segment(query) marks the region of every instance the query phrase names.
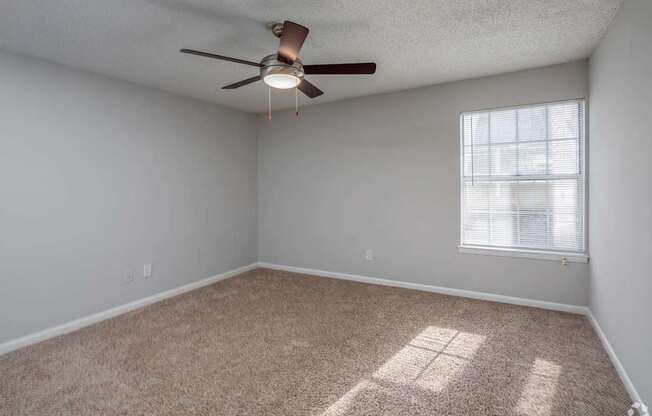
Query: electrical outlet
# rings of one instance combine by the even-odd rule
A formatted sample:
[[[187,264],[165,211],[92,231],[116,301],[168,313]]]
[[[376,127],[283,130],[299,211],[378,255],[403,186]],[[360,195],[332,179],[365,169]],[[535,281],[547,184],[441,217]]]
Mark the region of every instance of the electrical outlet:
[[[365,259],[368,261],[373,261],[373,250],[371,249],[366,249],[365,252]]]
[[[126,272],[124,276],[124,284],[129,284],[135,281],[135,273],[132,271],[130,270]]]
[[[150,264],[145,264],[143,268],[143,276],[146,278],[148,278],[152,276],[152,265]]]

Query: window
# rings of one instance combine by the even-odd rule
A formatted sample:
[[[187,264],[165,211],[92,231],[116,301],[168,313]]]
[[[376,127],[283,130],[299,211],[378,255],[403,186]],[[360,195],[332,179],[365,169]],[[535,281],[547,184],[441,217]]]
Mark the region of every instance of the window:
[[[462,166],[461,171],[461,248],[489,249],[506,252],[516,252],[567,255],[585,259],[585,181],[584,158],[584,100],[562,102],[465,113],[461,115]]]

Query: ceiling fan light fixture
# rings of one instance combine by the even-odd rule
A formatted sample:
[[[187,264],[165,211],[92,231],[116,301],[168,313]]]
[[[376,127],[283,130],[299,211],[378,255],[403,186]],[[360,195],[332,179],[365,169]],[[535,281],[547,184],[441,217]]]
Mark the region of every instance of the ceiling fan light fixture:
[[[292,74],[280,73],[267,74],[269,75],[264,76],[263,81],[269,86],[276,89],[288,89],[297,87],[300,84],[301,80],[300,78]]]
[[[295,88],[301,83],[304,73],[301,61],[298,59],[292,64],[279,61],[277,55],[268,55],[261,62],[260,76],[266,85],[272,88],[279,89],[288,89]]]

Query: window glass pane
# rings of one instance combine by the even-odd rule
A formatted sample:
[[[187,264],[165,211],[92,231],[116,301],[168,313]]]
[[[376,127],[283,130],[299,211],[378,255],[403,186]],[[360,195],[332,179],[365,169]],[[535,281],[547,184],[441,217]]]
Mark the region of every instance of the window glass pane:
[[[499,211],[491,213],[490,232],[491,236],[490,243],[492,245],[504,247],[511,247],[515,245],[517,241],[515,237],[515,233],[516,217],[514,212],[510,211]]]
[[[490,113],[490,138],[492,143],[513,142],[516,140],[516,110],[508,110],[506,111],[498,111]]]
[[[471,127],[472,123],[471,122],[472,118],[468,115],[464,115],[462,120],[463,138],[463,145],[468,147],[471,143]]]
[[[491,183],[487,182],[477,182],[474,184],[469,181],[464,183],[464,211],[479,211],[488,212],[490,203],[489,192],[491,188]]]
[[[564,140],[562,141],[554,141],[550,142],[550,153],[549,162],[550,172],[554,174],[574,174],[579,173],[579,165],[578,140]]]
[[[471,155],[471,150],[472,152],[471,146],[464,146],[463,151],[464,151],[463,160],[463,176],[465,177],[469,177],[472,175],[471,164],[472,160]]]
[[[583,193],[581,187],[581,183],[578,187],[578,179],[566,179],[564,180],[560,180],[552,181],[548,192],[550,201],[549,202],[551,210],[556,213],[575,213],[578,209],[578,199],[579,193]]]
[[[530,108],[526,108],[518,109],[518,123],[519,141],[544,140],[546,139],[547,130],[546,123],[546,107],[532,107]]]
[[[579,138],[579,127],[578,104],[574,102],[569,103],[555,104],[549,107],[550,127],[551,135],[551,139],[556,139]]]
[[[491,146],[491,174],[494,175],[504,176],[515,175],[517,172],[517,161],[516,157],[517,149],[517,144],[504,144],[500,145]]]
[[[546,142],[531,142],[529,143],[520,143],[519,146],[518,170],[521,175],[528,175],[545,174],[546,172],[547,160],[546,149],[547,151],[547,146]]]
[[[514,187],[515,183],[507,181],[500,181],[496,182],[487,182],[484,186],[488,188],[488,192],[490,208],[495,211],[504,211],[513,210],[516,202],[517,194]]]
[[[472,244],[483,245],[487,244],[489,236],[489,229],[488,212],[465,212],[463,221],[464,227],[463,233],[465,244]]]
[[[576,226],[576,219],[575,214],[555,214],[551,216],[551,227],[552,245],[559,249],[573,250],[578,244],[578,231],[583,231]]]
[[[473,145],[482,144],[487,144],[489,135],[489,117],[488,113],[481,113],[479,114],[474,114],[467,116],[468,118],[465,123],[466,128],[468,128],[468,132],[466,134],[468,139],[473,138]],[[470,141],[467,140],[466,144],[471,145]]]
[[[522,247],[537,248],[545,248],[547,244],[547,235],[546,231],[548,214],[546,209],[524,209],[519,211],[520,244]]]
[[[472,149],[469,145],[465,150],[466,155],[465,164],[465,175],[468,176],[474,175],[475,176],[489,176],[489,146],[476,146]],[[473,151],[473,156],[471,156],[471,151]],[[471,168],[473,165],[473,171]]]
[[[518,201],[518,206],[524,210],[546,210],[549,205],[549,198],[548,191],[549,183],[546,181],[525,181],[516,183],[515,185]]]

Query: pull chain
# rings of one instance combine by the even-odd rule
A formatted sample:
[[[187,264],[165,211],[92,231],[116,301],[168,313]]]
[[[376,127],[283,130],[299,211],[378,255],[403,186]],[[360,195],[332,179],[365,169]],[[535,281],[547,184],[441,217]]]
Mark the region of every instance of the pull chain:
[[[271,100],[271,88],[268,87],[268,120],[270,120],[272,119]]]
[[[298,103],[298,89],[299,88],[295,87],[295,115],[298,119],[299,116]]]

